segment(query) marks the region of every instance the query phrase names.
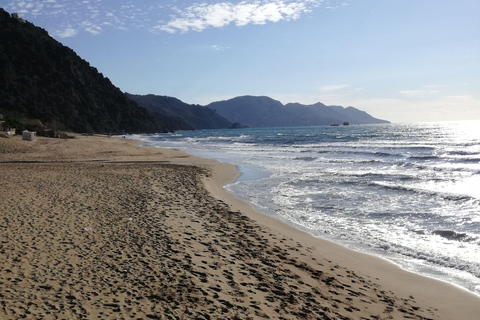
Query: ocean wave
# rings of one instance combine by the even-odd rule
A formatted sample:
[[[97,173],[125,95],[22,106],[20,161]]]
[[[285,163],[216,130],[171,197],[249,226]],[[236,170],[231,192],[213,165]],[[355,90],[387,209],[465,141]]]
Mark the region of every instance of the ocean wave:
[[[444,255],[427,252],[426,250],[411,250],[414,248],[405,247],[393,244],[387,243],[377,243],[377,248],[407,257],[425,261],[433,265],[436,265],[440,267],[448,268],[462,271],[467,272],[473,275],[478,278],[480,278],[480,264],[468,262],[458,258]]]
[[[450,151],[448,151],[445,153],[449,155],[460,156],[480,156],[480,152],[476,151],[472,151],[458,150],[454,150]]]
[[[450,193],[446,192],[432,190],[419,187],[412,186],[408,186],[396,184],[390,184],[387,182],[372,181],[374,182],[369,182],[369,185],[397,191],[411,192],[417,194],[421,194],[435,197],[439,197],[443,199],[448,201],[461,202],[469,202],[480,203],[480,199],[474,197],[469,195],[455,194]]]
[[[383,152],[380,152],[381,151],[377,152],[374,152],[373,155],[381,157],[389,157],[393,156],[398,157],[403,155],[399,154]]]
[[[452,158],[454,159],[449,159],[449,162],[458,163],[472,164],[476,164],[480,163],[480,158]]]
[[[365,164],[384,163],[380,160],[372,159],[368,160],[362,159],[349,159],[339,158],[336,158],[332,159],[322,159],[322,163],[333,164]]]
[[[294,160],[309,161],[314,161],[318,159],[319,158],[313,157],[296,157],[292,159]]]
[[[467,233],[462,232],[458,232],[451,230],[447,230],[441,229],[439,230],[435,230],[431,232],[434,235],[436,235],[449,240],[453,240],[463,242],[475,242],[479,240],[477,237],[468,235]]]
[[[352,178],[370,178],[378,180],[387,181],[407,181],[416,180],[416,177],[410,175],[394,173],[378,172],[335,172],[335,176],[339,177]],[[356,180],[351,183],[358,183]]]
[[[423,156],[418,155],[414,156],[408,157],[409,160],[419,160],[423,161],[432,160],[436,160],[440,159],[440,157],[432,155],[425,155]]]
[[[342,148],[342,149],[319,150],[313,151],[314,150],[311,151],[320,154],[324,154],[329,153],[339,155],[349,155],[354,156],[360,158],[360,157],[379,158],[389,158],[391,157],[396,158],[400,158],[404,157],[404,155],[400,153],[395,153],[383,151],[376,151],[358,150]]]

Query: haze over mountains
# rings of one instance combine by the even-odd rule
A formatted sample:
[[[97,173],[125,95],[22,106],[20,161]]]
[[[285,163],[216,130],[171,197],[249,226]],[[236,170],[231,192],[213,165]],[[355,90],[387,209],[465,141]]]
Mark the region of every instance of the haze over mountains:
[[[308,106],[295,103],[285,105],[269,97],[244,96],[212,103],[206,106],[188,104],[172,97],[153,95],[137,95],[124,93],[86,61],[81,58],[72,50],[50,37],[46,31],[18,17],[13,17],[0,7],[0,120],[4,120],[7,126],[38,131],[46,128],[79,132],[116,134],[164,132],[180,130],[211,129],[238,127],[242,124],[254,127],[311,126],[348,122],[352,124],[375,123],[384,123],[389,121],[379,120],[353,107],[326,106],[320,103]]]

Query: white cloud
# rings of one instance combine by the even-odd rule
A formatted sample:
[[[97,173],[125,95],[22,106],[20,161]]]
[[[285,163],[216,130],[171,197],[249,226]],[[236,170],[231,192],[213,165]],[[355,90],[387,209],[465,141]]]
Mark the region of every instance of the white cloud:
[[[217,45],[212,45],[211,48],[216,51],[224,51],[230,49],[230,47],[221,46]]]
[[[75,29],[72,28],[68,28],[60,32],[58,32],[55,34],[61,38],[64,38],[76,36],[75,35],[79,32]]]
[[[41,25],[51,25],[52,29],[63,30],[72,28],[80,32],[85,31],[95,35],[107,28],[160,30],[172,33],[181,33],[191,31],[200,31],[210,28],[221,28],[229,25],[244,26],[251,24],[262,25],[268,23],[296,20],[316,8],[322,6],[329,6],[343,0],[205,0],[194,3],[186,1],[166,0],[159,4],[154,1],[143,1],[119,0],[107,3],[102,0],[80,0],[76,2],[68,0],[7,0],[6,8],[11,12],[21,13],[27,20],[35,15],[35,23]],[[86,27],[84,21],[89,21],[94,26]]]
[[[102,30],[102,28],[98,25],[97,25],[92,22],[88,21],[84,21],[81,25],[82,25],[83,29],[88,32],[95,35],[99,34]]]
[[[44,5],[42,4],[38,4],[35,6],[31,7],[31,12],[33,15],[37,15],[41,14],[41,10],[43,9]]]
[[[232,24],[239,26],[244,26],[250,24],[265,24],[268,22],[277,22],[283,20],[289,21],[298,19],[301,15],[310,11],[314,7],[323,1],[319,0],[300,0],[294,1],[280,0],[258,1],[251,0],[233,4],[229,2],[224,2],[213,4],[198,4],[191,6],[180,12],[178,17],[173,17],[170,21],[161,23],[154,28],[171,33],[182,32],[186,32],[191,30],[200,31],[210,27],[219,28]]]

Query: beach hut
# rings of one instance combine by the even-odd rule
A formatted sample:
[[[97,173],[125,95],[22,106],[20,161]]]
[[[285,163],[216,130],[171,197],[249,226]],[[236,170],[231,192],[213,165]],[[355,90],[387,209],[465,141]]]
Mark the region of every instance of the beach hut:
[[[31,141],[35,141],[36,139],[37,133],[32,131],[25,130],[22,132],[23,136],[23,140]]]

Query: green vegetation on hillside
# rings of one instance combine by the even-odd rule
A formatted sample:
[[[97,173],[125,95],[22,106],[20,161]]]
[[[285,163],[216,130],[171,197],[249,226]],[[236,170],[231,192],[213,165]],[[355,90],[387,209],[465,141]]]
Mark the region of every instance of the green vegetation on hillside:
[[[105,77],[87,62],[79,57],[74,51],[51,38],[46,31],[27,22],[12,18],[9,13],[0,8],[0,111],[9,126],[39,130],[46,128],[61,130],[71,130],[75,132],[104,133],[118,134],[123,133],[158,132],[166,131],[165,127],[155,120],[147,111],[128,98]]]
[[[203,106],[187,104],[178,99],[173,97],[153,95],[135,95],[126,93],[127,97],[135,101],[141,106],[147,109],[157,121],[164,123],[170,131],[181,130],[217,129],[232,127],[232,123],[221,116],[214,110]]]

